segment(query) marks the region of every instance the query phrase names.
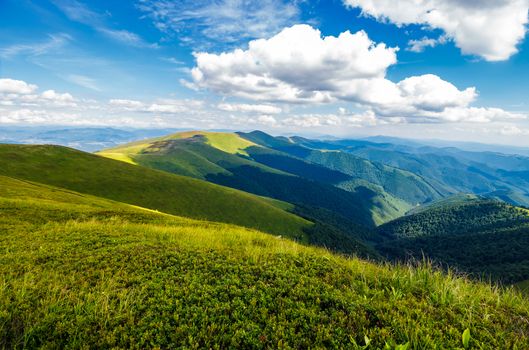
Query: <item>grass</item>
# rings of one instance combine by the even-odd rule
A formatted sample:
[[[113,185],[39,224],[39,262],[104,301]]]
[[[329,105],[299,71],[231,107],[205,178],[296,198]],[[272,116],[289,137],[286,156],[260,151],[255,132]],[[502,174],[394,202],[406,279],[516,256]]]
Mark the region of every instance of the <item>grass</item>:
[[[529,280],[524,280],[526,281],[519,282],[515,284],[515,288],[519,290],[523,293],[527,295],[529,295]]]
[[[280,234],[304,241],[305,236],[302,230],[312,224],[284,210],[284,205],[277,205],[277,201],[266,200],[261,197],[210,183],[129,164],[59,146],[0,145],[0,175],[42,183],[96,196],[160,211],[171,214],[212,221],[230,223],[261,230],[266,232]]]
[[[241,137],[237,134],[233,133],[206,133],[207,143],[213,147],[223,151],[227,153],[248,155],[245,149],[256,145],[256,144]]]
[[[469,348],[496,349],[524,349],[529,347],[529,305],[520,295],[439,272],[426,265],[417,267],[377,265],[362,260],[334,255],[325,250],[302,246],[291,241],[236,226],[180,218],[73,192],[12,179],[3,178],[0,195],[0,348],[212,348],[276,348],[285,349],[308,348],[362,348],[369,342],[369,349],[390,348],[405,344],[414,349],[448,349],[463,348],[463,333],[470,333]]]

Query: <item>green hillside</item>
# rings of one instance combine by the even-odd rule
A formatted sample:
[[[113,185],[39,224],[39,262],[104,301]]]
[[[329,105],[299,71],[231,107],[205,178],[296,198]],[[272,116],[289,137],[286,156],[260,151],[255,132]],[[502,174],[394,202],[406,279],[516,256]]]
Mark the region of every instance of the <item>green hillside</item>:
[[[529,279],[529,215],[528,210],[514,207],[502,202],[487,200],[474,196],[465,196],[461,195],[431,205],[415,213],[388,223],[378,228],[380,236],[387,239],[378,245],[379,252],[394,260],[422,259],[426,257],[444,266],[459,270],[468,274],[474,278],[512,283]]]
[[[269,148],[270,144],[260,139],[250,140],[245,138],[245,134],[197,132],[186,132],[125,145],[111,149],[101,151],[97,154],[116,159],[128,161],[140,165],[177,174],[194,177],[259,195],[271,197],[296,204],[326,209],[366,226],[377,225],[403,215],[412,206],[386,192],[383,188],[360,179],[356,180],[349,175]],[[260,133],[275,141],[272,146],[285,142],[290,145],[284,138],[276,138]],[[344,185],[355,182],[354,186]]]
[[[344,140],[320,142],[311,140],[301,140],[299,143],[321,149],[331,149],[352,154],[376,162],[406,170],[427,179],[431,185],[444,187],[453,193],[460,192],[480,194],[484,195],[491,192],[490,198],[499,198],[515,205],[529,206],[529,199],[527,193],[529,182],[527,171],[529,167],[529,158],[490,152],[468,152],[453,147],[443,148],[427,146],[416,143],[405,142],[399,145],[399,140],[393,140],[389,139],[388,142],[379,143],[362,140]]]
[[[334,151],[329,152],[313,151],[305,158],[311,161],[345,173],[380,186],[387,192],[413,205],[425,203],[441,198],[449,193],[446,189],[433,186],[424,179],[410,172],[369,161],[344,152]]]
[[[380,266],[356,259],[347,259],[320,249],[302,246],[291,241],[232,225],[184,219],[70,191],[2,177],[0,191],[0,348],[138,348],[220,348],[293,349],[306,348],[407,349],[459,348],[520,349],[529,348],[529,305],[520,295],[444,274],[427,267],[421,268]],[[463,342],[462,333],[470,335],[469,343]]]
[[[63,147],[56,146],[0,145],[0,175],[42,183],[161,211],[166,213],[200,219],[230,223],[258,229],[267,232],[286,235],[304,241],[308,240],[303,230],[311,225],[311,223],[285,211],[285,204],[232,189],[215,185],[202,181],[145,168]]]

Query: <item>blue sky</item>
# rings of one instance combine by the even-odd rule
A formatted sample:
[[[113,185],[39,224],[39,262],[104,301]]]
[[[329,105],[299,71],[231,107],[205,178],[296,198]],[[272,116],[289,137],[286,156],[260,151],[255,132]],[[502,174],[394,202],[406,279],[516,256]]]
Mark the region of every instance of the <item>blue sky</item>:
[[[528,0],[422,0],[412,6],[413,1],[367,0],[302,1],[186,0],[87,1],[77,0],[1,0],[0,8],[0,125],[78,125],[236,129],[261,129],[276,133],[329,134],[340,136],[385,134],[395,136],[452,139],[529,145],[528,99],[529,83],[529,44],[526,39]]]

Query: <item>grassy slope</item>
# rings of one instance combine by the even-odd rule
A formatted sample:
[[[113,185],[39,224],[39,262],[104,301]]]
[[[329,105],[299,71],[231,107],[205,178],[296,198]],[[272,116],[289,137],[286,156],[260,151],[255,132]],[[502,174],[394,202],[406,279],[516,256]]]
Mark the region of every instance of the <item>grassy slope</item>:
[[[462,348],[462,331],[470,328],[472,348],[529,348],[529,307],[526,301],[516,294],[434,272],[428,268],[390,267],[379,266],[356,259],[346,259],[316,248],[303,247],[293,242],[239,227],[178,218],[88,196],[4,178],[0,190],[0,313],[0,347],[11,348],[285,348],[360,348],[369,340],[373,349],[409,343],[411,349]]]
[[[236,154],[226,152],[210,145],[209,133],[197,136],[192,132],[167,136],[162,140],[156,139],[150,140],[150,146],[145,147],[140,151],[134,148],[133,153],[126,153],[130,149],[131,143],[122,147],[124,153],[138,164],[156,169],[178,174],[199,177],[218,184],[238,189],[259,195],[266,196],[297,204],[301,203],[316,207],[322,207],[336,212],[344,216],[353,217],[356,222],[370,227],[374,224],[368,207],[363,207],[363,198],[325,183],[315,182],[305,178],[298,178],[287,172],[252,160]],[[244,144],[249,142],[234,134],[215,134],[218,139],[224,137],[223,141],[228,142],[234,137],[241,139],[234,144]],[[115,154],[121,148],[116,148],[98,153],[102,155]],[[247,151],[251,148],[261,148],[254,145],[245,149]]]
[[[273,202],[247,193],[197,180],[136,166],[63,147],[53,146],[0,145],[0,174],[61,187],[76,191],[153,209],[172,214],[213,221],[226,222],[259,229],[266,232],[282,234],[304,240],[303,229],[311,224],[307,221],[285,211]]]
[[[405,214],[411,208],[411,204],[404,201],[391,195],[382,187],[360,178],[353,178],[348,174],[339,170],[299,158],[288,155],[290,154],[262,147],[249,147],[247,150],[248,154],[256,161],[269,166],[298,176],[307,178],[316,181],[330,184],[349,192],[356,193],[363,201],[367,206],[367,211],[371,217],[373,222],[377,225],[390,221]]]
[[[299,197],[291,193],[291,196],[278,195],[276,189],[271,191],[267,184],[264,189],[261,185],[265,180],[260,176],[287,175],[294,174],[317,182],[336,185],[345,190],[355,191],[358,186],[350,188],[341,185],[347,180],[351,180],[350,176],[315,164],[311,164],[283,153],[267,148],[268,143],[258,140],[264,145],[259,145],[242,137],[238,133],[185,132],[159,138],[132,143],[100,152],[97,154],[120,160],[129,159],[136,164],[181,175],[204,179],[223,185],[241,189],[248,192],[271,196],[292,202],[299,201]],[[366,204],[363,214],[371,219],[369,225],[383,223],[403,215],[412,206],[386,193],[381,187],[375,187],[363,200]],[[259,174],[248,174],[248,171],[241,173],[242,167],[249,167],[260,170]],[[279,184],[279,179],[274,181]]]

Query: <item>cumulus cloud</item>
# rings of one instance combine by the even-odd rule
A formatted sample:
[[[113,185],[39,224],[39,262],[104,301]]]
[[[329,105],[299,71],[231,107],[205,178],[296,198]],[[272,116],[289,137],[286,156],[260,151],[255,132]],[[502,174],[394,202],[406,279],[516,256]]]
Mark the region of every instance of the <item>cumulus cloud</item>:
[[[236,104],[222,103],[218,104],[217,108],[224,111],[233,112],[245,112],[252,113],[273,114],[277,114],[282,112],[281,108],[272,105],[256,104]]]
[[[70,104],[74,102],[74,99],[72,95],[68,93],[58,93],[53,90],[47,90],[42,93],[42,98],[46,100],[55,102],[61,104]]]
[[[517,46],[525,37],[528,18],[529,1],[524,0],[376,0],[344,0],[345,5],[361,9],[363,14],[384,21],[389,21],[399,26],[413,24],[423,25],[432,28],[443,30],[447,37],[453,40],[463,53],[480,56],[489,61],[501,61],[507,59],[518,51]],[[433,42],[424,41],[417,46],[410,45],[418,49],[424,44],[431,46]]]
[[[500,133],[501,135],[508,136],[518,136],[523,135],[521,136],[529,135],[529,129],[522,129],[515,125],[506,125],[501,128]]]
[[[443,35],[436,39],[425,37],[421,39],[417,40],[411,40],[408,42],[408,46],[406,50],[413,52],[419,53],[424,51],[426,48],[430,47],[434,47],[438,45],[442,45],[446,43],[448,39],[445,35]]]
[[[257,122],[263,125],[274,126],[276,126],[278,122],[277,121],[274,116],[268,115],[261,115],[257,118]]]
[[[246,50],[238,49],[220,54],[196,53],[196,66],[192,69],[193,87],[208,89],[221,94],[235,96],[251,100],[279,103],[327,103],[337,101],[353,102],[389,122],[445,122],[466,121],[483,122],[499,119],[519,118],[520,116],[499,109],[487,108],[473,108],[469,105],[478,97],[474,86],[461,89],[433,74],[409,77],[396,83],[386,78],[386,70],[397,62],[396,48],[391,48],[382,43],[373,43],[363,30],[354,34],[347,31],[336,37],[332,36],[323,37],[319,31],[307,25],[295,25],[268,39],[251,40]],[[302,121],[289,121],[300,125],[317,125],[320,121],[309,117]],[[228,110],[241,110],[248,107],[222,106]]]
[[[141,102],[136,100],[118,99],[111,99],[109,102],[110,105],[113,106],[121,107],[128,110],[140,110],[144,109],[144,103]]]
[[[0,79],[0,93],[5,94],[29,94],[34,92],[38,88],[37,85],[25,83],[24,81],[5,78],[6,79]]]
[[[195,86],[210,89],[223,94],[258,100],[300,103],[305,102],[329,102],[335,99],[337,91],[349,90],[358,97],[365,82],[383,78],[387,67],[396,63],[396,48],[387,48],[385,44],[374,44],[363,31],[353,34],[347,31],[336,37],[329,36],[322,38],[319,31],[307,25],[296,25],[286,29],[269,39],[262,39],[250,41],[248,50],[239,49],[218,55],[204,52],[196,53],[196,67],[191,70]]]
[[[158,99],[151,103],[145,103],[137,100],[117,99],[110,99],[109,105],[118,109],[126,111],[159,113],[166,114],[175,114],[192,111],[193,109],[202,108],[203,102],[199,100],[179,99]]]

